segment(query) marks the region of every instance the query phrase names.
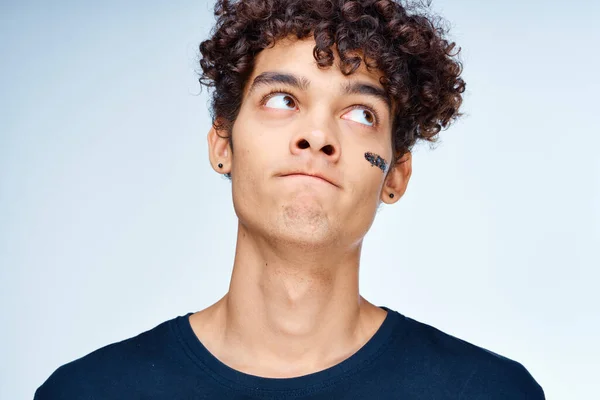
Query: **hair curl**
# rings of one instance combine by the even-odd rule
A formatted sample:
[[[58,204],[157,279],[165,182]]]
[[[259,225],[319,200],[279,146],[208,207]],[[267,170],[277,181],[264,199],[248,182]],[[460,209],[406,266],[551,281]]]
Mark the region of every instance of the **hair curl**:
[[[214,10],[217,20],[209,38],[200,44],[202,74],[198,77],[201,84],[213,89],[211,112],[213,123],[229,134],[241,107],[244,88],[253,70],[255,56],[264,49],[275,44],[277,40],[290,36],[302,39],[313,35],[316,45],[312,53],[320,68],[330,67],[334,61],[333,44],[337,46],[341,71],[346,75],[352,74],[364,62],[369,70],[375,68],[383,74],[381,82],[393,103],[395,111],[392,133],[392,146],[398,161],[419,139],[434,142],[440,130],[447,127],[458,117],[466,82],[461,78],[462,64],[456,59],[461,49],[444,38],[448,30],[441,22],[441,18],[430,15],[422,3],[403,4],[390,0],[218,0]]]

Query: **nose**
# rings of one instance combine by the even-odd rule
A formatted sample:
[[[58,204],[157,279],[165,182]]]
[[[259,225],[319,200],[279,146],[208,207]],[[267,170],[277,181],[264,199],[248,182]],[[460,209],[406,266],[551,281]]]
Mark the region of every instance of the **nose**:
[[[311,152],[316,156],[323,154],[329,162],[335,162],[340,158],[341,152],[341,148],[334,135],[327,134],[321,130],[312,130],[312,131],[294,136],[290,144],[292,154],[298,155],[302,155],[303,152]]]

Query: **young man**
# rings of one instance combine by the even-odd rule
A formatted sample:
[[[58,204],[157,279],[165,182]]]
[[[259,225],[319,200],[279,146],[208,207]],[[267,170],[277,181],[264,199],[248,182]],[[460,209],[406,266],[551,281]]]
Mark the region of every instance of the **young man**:
[[[131,339],[112,344],[59,368],[36,392],[36,399],[507,399],[544,399],[543,391],[522,365],[411,319],[387,307],[373,305],[359,294],[359,265],[362,242],[381,203],[394,204],[405,192],[411,173],[411,148],[417,139],[431,140],[457,117],[465,84],[460,77],[461,67],[442,30],[416,8],[411,11],[392,1],[348,1],[222,0],[216,5],[217,24],[211,38],[201,44],[201,82],[213,88],[213,126],[208,135],[209,157],[214,170],[231,178],[234,207],[239,220],[235,259],[229,292],[209,308],[170,320]]]

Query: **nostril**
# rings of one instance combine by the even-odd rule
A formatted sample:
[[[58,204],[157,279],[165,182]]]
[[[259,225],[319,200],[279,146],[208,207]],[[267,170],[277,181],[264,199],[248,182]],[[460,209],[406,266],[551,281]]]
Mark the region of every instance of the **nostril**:
[[[327,145],[322,148],[323,152],[329,156],[333,154],[334,152],[334,147],[331,145]]]
[[[305,149],[310,147],[310,145],[307,140],[303,139],[299,141],[298,144],[297,144],[300,149]]]

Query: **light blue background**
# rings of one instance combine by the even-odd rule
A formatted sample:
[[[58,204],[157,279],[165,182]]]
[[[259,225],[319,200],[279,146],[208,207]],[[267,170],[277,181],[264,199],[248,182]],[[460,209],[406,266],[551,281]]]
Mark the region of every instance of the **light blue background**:
[[[2,1],[0,9],[0,399],[31,399],[36,388],[59,366],[114,341],[130,337],[165,320],[210,305],[227,291],[235,242],[236,218],[231,204],[230,183],[209,168],[205,137],[210,125],[206,92],[198,95],[197,44],[206,37],[213,22],[211,2],[182,0],[169,2],[50,2]],[[361,292],[366,298],[523,363],[544,388],[549,399],[588,399],[597,395],[596,384],[599,369],[600,191],[600,132],[598,128],[599,2],[590,1],[442,1],[434,1],[433,7],[453,24],[452,37],[461,46],[467,85],[463,119],[441,135],[442,140],[434,151],[423,145],[415,150],[414,174],[406,196],[394,206],[383,207],[365,241],[361,270]]]

